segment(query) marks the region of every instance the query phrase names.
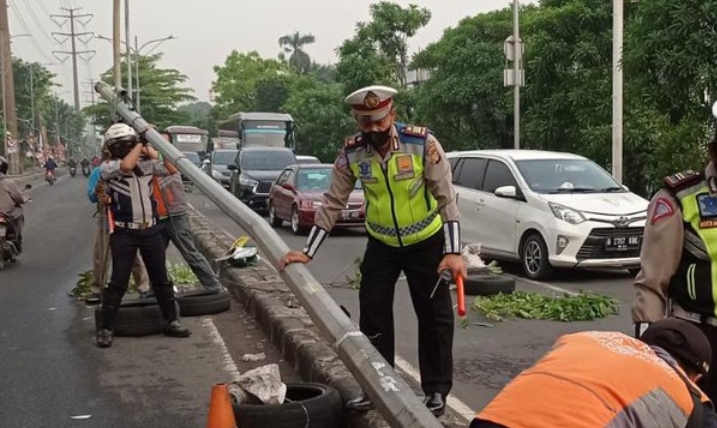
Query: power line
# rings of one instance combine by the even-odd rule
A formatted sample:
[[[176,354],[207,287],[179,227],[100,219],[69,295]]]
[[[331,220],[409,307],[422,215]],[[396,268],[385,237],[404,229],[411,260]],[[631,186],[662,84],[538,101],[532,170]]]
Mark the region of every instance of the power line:
[[[18,12],[17,7],[12,0],[10,0],[10,8],[13,12],[14,15],[18,21],[25,32],[30,35],[30,38],[35,48],[47,61],[51,61],[51,59],[44,51],[40,46],[32,33],[29,28],[26,22],[20,13]]]
[[[79,86],[79,81],[77,65],[77,57],[83,55],[95,54],[95,50],[86,50],[78,51],[76,45],[76,39],[86,35],[93,35],[89,32],[81,32],[79,33],[75,31],[75,19],[82,23],[82,18],[89,18],[83,25],[89,23],[93,16],[92,14],[76,14],[82,8],[71,8],[60,8],[66,11],[68,15],[51,15],[51,18],[62,18],[70,21],[70,33],[54,32],[51,34],[54,36],[66,36],[65,41],[71,40],[71,51],[53,51],[53,55],[55,55],[58,60],[63,61],[57,57],[57,54],[70,56],[72,59],[73,68],[74,100],[75,108],[78,113],[80,109]],[[87,61],[92,57],[84,59]]]
[[[29,12],[31,17],[43,36],[52,43],[53,41],[45,30],[36,13],[29,0],[23,0],[26,7]]]

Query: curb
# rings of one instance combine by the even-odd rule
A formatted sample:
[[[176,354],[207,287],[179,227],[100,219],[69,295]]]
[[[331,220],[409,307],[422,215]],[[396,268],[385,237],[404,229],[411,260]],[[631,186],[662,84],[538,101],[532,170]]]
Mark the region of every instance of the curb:
[[[361,394],[361,387],[330,345],[320,335],[319,331],[304,308],[300,306],[295,296],[271,267],[262,259],[258,265],[244,268],[235,268],[226,264],[218,265],[215,260],[225,255],[233,242],[232,238],[214,225],[205,217],[190,207],[188,214],[193,235],[199,251],[203,253],[229,291],[259,323],[271,341],[281,352],[285,359],[291,363],[296,371],[303,380],[323,383],[332,386],[339,392],[343,403]],[[363,413],[347,411],[349,427],[356,428],[385,428],[390,427],[376,410]]]
[[[45,181],[45,173],[43,172],[36,173],[18,176],[5,176],[10,180],[14,182],[17,186],[21,188],[28,184]],[[55,173],[57,178],[61,177],[66,174],[58,168]]]

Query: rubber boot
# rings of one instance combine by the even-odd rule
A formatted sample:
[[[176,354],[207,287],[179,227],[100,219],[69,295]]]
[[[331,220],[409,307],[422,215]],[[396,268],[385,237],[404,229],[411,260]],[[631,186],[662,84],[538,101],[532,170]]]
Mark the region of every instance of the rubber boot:
[[[102,293],[102,301],[100,325],[96,337],[96,343],[99,348],[108,348],[112,346],[113,338],[114,323],[121,301],[121,295],[109,288],[105,288]]]

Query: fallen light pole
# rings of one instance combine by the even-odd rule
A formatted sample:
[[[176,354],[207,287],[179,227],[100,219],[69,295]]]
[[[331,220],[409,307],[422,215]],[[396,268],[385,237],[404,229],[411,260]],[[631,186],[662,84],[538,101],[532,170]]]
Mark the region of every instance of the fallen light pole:
[[[332,344],[338,355],[376,406],[389,425],[395,428],[444,428],[440,423],[347,316],[318,281],[310,273],[304,265],[294,264],[286,268],[281,275],[287,285],[298,298],[313,320]],[[278,260],[290,249],[265,220],[237,199],[230,196],[222,186],[197,167],[176,148],[169,143],[140,116],[126,105],[108,84],[99,81],[94,88],[115,110],[116,114],[139,132],[144,134],[149,143],[171,162],[229,217],[251,236],[262,238],[254,240],[270,261]]]

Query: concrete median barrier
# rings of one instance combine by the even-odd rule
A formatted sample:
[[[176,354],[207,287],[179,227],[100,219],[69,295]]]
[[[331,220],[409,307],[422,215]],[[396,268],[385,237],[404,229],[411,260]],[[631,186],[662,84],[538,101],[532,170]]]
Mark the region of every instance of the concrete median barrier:
[[[319,331],[304,308],[300,306],[297,299],[271,266],[262,260],[256,265],[243,268],[236,268],[222,262],[218,266],[215,260],[225,255],[236,237],[230,237],[195,210],[190,209],[189,217],[193,234],[198,248],[212,264],[222,281],[237,301],[241,303],[263,328],[273,343],[293,366],[303,380],[324,383],[336,388],[344,402],[361,394],[361,388],[350,372],[331,347],[320,335]],[[349,426],[361,428],[381,428],[389,426],[376,410],[365,413],[349,412]]]

